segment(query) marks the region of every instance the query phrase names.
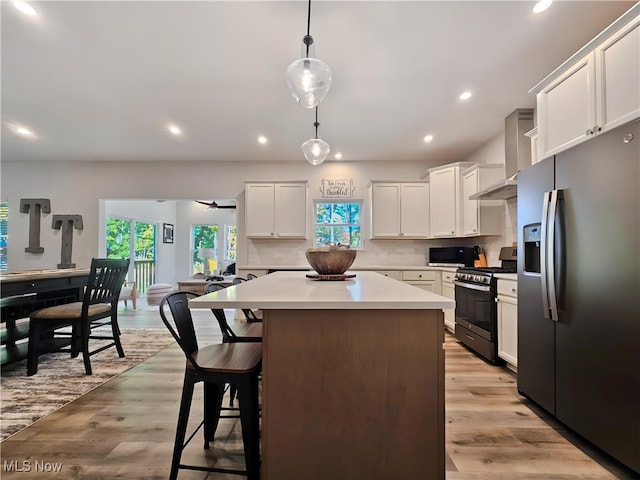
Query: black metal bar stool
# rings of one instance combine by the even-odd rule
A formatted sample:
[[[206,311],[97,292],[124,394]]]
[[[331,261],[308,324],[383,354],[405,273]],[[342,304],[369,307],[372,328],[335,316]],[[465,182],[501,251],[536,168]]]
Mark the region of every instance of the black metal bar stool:
[[[174,292],[164,297],[160,304],[160,314],[163,321],[183,351],[186,357],[186,367],[170,475],[171,480],[177,479],[178,469],[185,469],[246,475],[249,480],[258,480],[260,476],[259,395],[258,377],[261,371],[262,343],[243,343],[237,342],[210,345],[199,349],[187,300],[198,295],[188,292]],[[239,395],[239,406],[246,470],[234,470],[222,468],[186,465],[180,463],[183,450],[200,428],[204,426],[204,448],[209,449],[209,442],[213,441],[219,419],[225,385],[228,383],[237,387]],[[204,382],[204,419],[184,443],[194,388],[197,382]],[[165,304],[169,307],[173,322],[166,315],[164,309]]]

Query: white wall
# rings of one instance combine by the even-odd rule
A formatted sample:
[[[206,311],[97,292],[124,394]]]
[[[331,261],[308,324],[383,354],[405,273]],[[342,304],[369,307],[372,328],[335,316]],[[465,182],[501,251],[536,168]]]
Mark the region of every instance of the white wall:
[[[369,212],[368,189],[370,180],[419,180],[428,168],[447,162],[330,162],[314,167],[304,162],[137,162],[20,162],[2,161],[1,196],[9,202],[8,226],[9,230],[8,265],[10,271],[30,269],[55,268],[60,261],[60,232],[51,230],[51,215],[56,214],[79,214],[83,216],[84,230],[74,232],[72,259],[80,269],[88,267],[91,257],[99,255],[104,236],[100,226],[104,224],[104,200],[197,199],[234,199],[238,200],[237,221],[239,230],[238,265],[245,265],[260,262],[272,265],[306,264],[301,253],[312,241],[242,241],[242,214],[244,182],[254,180],[309,180],[309,199],[322,197],[319,190],[322,179],[354,179],[354,198],[366,198],[363,215],[365,250],[359,253],[357,263],[373,265],[425,265],[429,246],[452,245],[469,246],[485,242],[487,238],[444,240],[439,241],[369,240]],[[41,223],[41,245],[46,249],[43,254],[24,253],[24,249],[28,244],[28,215],[19,212],[20,198],[47,198],[51,200],[52,213],[43,217]],[[189,241],[181,227],[175,230],[173,247],[165,246],[175,254],[173,279],[162,279],[168,283],[174,283],[188,274],[183,254],[177,254]],[[504,162],[503,140],[496,138],[463,161]],[[174,225],[184,225],[182,218],[188,212],[176,209]]]

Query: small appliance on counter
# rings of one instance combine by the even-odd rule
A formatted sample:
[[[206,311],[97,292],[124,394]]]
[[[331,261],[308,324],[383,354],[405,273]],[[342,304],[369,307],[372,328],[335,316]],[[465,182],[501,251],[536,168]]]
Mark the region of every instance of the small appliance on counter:
[[[475,249],[471,247],[433,247],[429,249],[429,261],[428,266],[441,267],[472,267],[476,259]]]
[[[482,248],[478,246],[474,246],[474,251],[475,259],[474,264],[473,266],[477,268],[482,267],[487,267],[486,255],[482,252]]]

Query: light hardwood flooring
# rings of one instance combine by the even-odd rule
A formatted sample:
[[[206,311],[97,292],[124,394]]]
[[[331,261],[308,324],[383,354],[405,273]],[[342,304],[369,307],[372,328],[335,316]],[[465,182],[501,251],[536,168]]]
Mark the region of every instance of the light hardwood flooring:
[[[167,479],[168,475],[185,359],[178,347],[173,345],[1,443],[2,478],[111,479]],[[637,477],[566,430],[516,393],[516,376],[506,368],[489,365],[464,348],[449,334],[445,339],[446,356],[446,480],[489,479],[629,479]],[[200,431],[183,455],[183,461],[242,466],[242,443],[236,418],[222,421],[211,450],[203,451]],[[120,328],[162,328],[158,313],[142,308],[135,312],[120,309]],[[219,331],[210,312],[202,311],[194,315],[200,344],[220,341]],[[181,471],[178,478],[220,480],[243,478],[237,476],[188,471]],[[59,473],[35,471],[37,462],[63,465]],[[201,413],[201,396],[193,401],[192,419]],[[29,467],[31,472],[10,472],[8,466],[11,461],[20,468]]]

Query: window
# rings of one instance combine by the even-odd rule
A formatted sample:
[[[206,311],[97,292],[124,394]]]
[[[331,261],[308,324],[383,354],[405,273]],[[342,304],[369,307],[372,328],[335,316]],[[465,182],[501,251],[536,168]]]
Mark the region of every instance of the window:
[[[145,293],[148,287],[155,282],[156,246],[156,237],[157,225],[128,219],[116,218],[106,218],[106,246],[107,258],[125,259],[130,258],[133,264],[133,279],[136,283],[136,287],[139,292]]]
[[[207,274],[212,274],[218,269],[217,245],[218,225],[192,225],[192,257],[191,266],[192,274],[200,273]]]
[[[224,260],[235,261],[236,259],[236,226],[225,225],[225,245]]]
[[[4,272],[7,271],[8,265],[7,251],[8,229],[8,201],[0,201],[0,271]]]
[[[317,200],[315,203],[315,236],[314,245],[319,246],[324,245],[329,242],[349,245],[354,248],[358,248],[362,247],[361,231],[360,224],[360,216],[362,205],[362,201],[327,202]]]

